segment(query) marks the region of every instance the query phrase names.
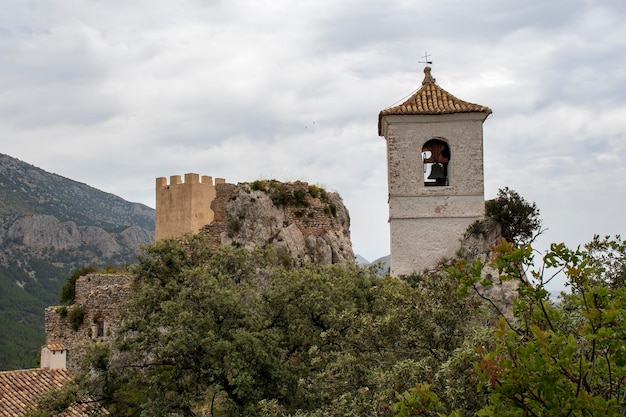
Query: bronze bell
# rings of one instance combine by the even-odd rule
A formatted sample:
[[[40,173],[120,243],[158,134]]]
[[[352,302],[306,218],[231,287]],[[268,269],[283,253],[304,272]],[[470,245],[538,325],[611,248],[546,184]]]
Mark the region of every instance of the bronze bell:
[[[430,175],[426,178],[433,180],[445,179],[446,177],[443,170],[443,165],[440,163],[436,162],[432,164],[431,169]]]

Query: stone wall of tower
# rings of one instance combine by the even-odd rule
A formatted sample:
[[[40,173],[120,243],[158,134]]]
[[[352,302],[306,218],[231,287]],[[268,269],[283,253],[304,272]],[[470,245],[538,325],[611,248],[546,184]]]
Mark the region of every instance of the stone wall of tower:
[[[470,224],[484,216],[484,198],[482,124],[486,115],[482,113],[457,113],[440,115],[400,115],[386,116],[383,122],[382,130],[387,140],[388,174],[391,244],[391,275],[396,276],[406,275],[433,267],[443,258],[455,256],[465,231]],[[437,139],[447,143],[451,154],[448,166],[449,186],[424,186],[422,152],[423,144],[432,139]]]
[[[180,175],[170,176],[170,185],[165,177],[156,178],[156,210],[155,241],[166,238],[182,236],[187,233],[198,233],[202,227],[213,222],[214,214],[211,208],[211,203],[216,197],[215,184],[225,183],[224,179],[216,177],[214,185],[212,177],[208,176],[200,176],[194,173],[186,173],[183,183]]]
[[[109,343],[119,323],[118,309],[129,298],[131,280],[130,276],[121,274],[88,274],[77,278],[75,289],[75,298],[73,304],[68,306],[50,306],[45,309],[45,322],[46,344],[61,344],[67,350],[67,369],[74,373],[78,370],[82,359],[91,346],[95,343]],[[80,312],[82,317],[79,321],[72,320],[74,312]]]

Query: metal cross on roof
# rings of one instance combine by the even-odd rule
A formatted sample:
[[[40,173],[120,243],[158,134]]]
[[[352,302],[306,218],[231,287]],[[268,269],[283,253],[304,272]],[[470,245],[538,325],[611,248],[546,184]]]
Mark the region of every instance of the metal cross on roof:
[[[425,50],[425,55],[421,57],[425,61],[417,61],[420,63],[425,63],[431,65],[434,63],[428,58],[432,55],[429,55]]]

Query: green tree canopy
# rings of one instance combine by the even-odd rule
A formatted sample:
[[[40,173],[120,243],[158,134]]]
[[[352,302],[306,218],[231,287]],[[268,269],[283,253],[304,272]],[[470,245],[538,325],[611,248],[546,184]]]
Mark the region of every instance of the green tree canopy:
[[[457,284],[445,274],[416,276],[410,283],[393,278],[381,278],[373,271],[353,265],[294,264],[288,257],[267,247],[250,251],[240,248],[222,247],[214,255],[207,252],[208,246],[200,235],[182,241],[166,240],[145,249],[136,268],[132,296],[122,313],[123,321],[111,350],[101,345],[91,354],[77,386],[104,402],[114,415],[160,416],[181,415],[297,415],[301,416],[392,415],[396,394],[410,388],[418,380],[432,380],[434,389],[449,396],[451,402],[461,400],[460,393],[477,384],[476,373],[468,372],[477,354],[462,344],[470,336],[485,339],[485,335],[475,336],[475,329],[486,316],[475,297],[456,295]],[[484,404],[484,399],[473,401],[464,407],[476,409]]]
[[[499,190],[496,198],[485,202],[486,216],[495,220],[501,225],[502,236],[507,240],[518,244],[529,243],[540,232],[541,224],[541,220],[539,216],[539,210],[535,203],[529,203],[515,191],[506,187]]]
[[[481,349],[481,358],[474,364],[480,375],[481,382],[478,387],[489,391],[489,401],[476,415],[481,416],[623,416],[626,412],[626,289],[622,284],[626,244],[618,237],[596,237],[582,249],[569,249],[563,244],[552,244],[538,268],[533,269],[533,252],[529,245],[518,246],[505,242],[495,248],[491,266],[497,270],[500,279],[515,281],[518,285],[518,296],[515,301],[514,317],[509,319],[502,318],[496,328],[494,343],[490,348]],[[411,411],[426,407],[430,410],[442,409],[425,384],[418,384],[417,389],[405,392],[399,416],[409,416]],[[476,284],[493,285],[492,277],[484,273],[482,262],[477,260],[472,263],[460,262],[449,271],[461,280],[463,286],[472,287]],[[557,276],[564,276],[570,292],[561,294],[558,300],[552,299],[545,285]]]

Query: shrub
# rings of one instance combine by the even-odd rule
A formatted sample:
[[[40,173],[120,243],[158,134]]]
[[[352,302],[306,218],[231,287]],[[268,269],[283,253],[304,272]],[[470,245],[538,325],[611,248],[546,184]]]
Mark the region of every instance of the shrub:
[[[486,202],[485,204],[486,212],[486,216],[495,220],[501,225],[502,231],[502,235],[505,239],[518,245],[530,242],[536,234],[540,232],[541,220],[539,217],[539,210],[535,203],[530,204],[516,192],[506,187],[499,190],[497,198]]]
[[[68,305],[73,303],[75,298],[75,290],[76,280],[81,276],[91,273],[96,272],[96,268],[89,266],[85,267],[74,270],[68,279],[66,284],[63,288],[60,303]],[[111,271],[114,269],[111,267],[107,267],[107,271]]]
[[[266,183],[265,181],[257,180],[251,184],[251,189],[254,191],[266,191]]]
[[[67,307],[64,305],[57,308],[56,311],[62,319],[63,318],[67,317]]]
[[[237,220],[233,220],[229,222],[229,237],[232,237],[241,230],[241,225],[239,221]]]
[[[327,215],[331,215],[334,217],[336,217],[337,213],[337,208],[335,204],[329,203],[324,207],[324,211]]]
[[[73,330],[77,331],[82,323],[84,322],[85,315],[85,311],[83,307],[79,305],[75,305],[69,312],[68,317]]]
[[[302,206],[307,207],[311,204],[307,201],[307,192],[303,189],[296,189],[293,194],[295,201],[296,206]]]

